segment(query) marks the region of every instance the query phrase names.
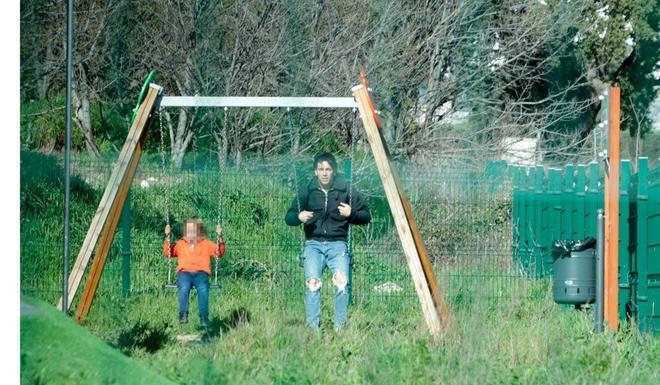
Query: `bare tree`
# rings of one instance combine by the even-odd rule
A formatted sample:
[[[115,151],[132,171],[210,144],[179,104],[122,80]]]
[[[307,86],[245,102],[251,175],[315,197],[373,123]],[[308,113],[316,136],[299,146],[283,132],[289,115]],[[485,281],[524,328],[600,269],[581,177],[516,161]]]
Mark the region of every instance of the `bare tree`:
[[[104,51],[103,33],[106,19],[111,9],[105,0],[85,0],[74,3],[74,44],[73,48],[74,70],[72,100],[73,104],[74,122],[84,135],[86,149],[92,156],[97,156],[99,152],[95,136],[95,129],[92,125],[91,104],[99,95],[103,87],[102,75],[103,71]],[[36,68],[37,97],[41,99],[47,98],[50,90],[55,89],[59,93],[64,85],[66,34],[66,9],[64,0],[42,1],[41,4],[25,4],[27,12],[24,14],[25,20],[35,24],[23,26],[34,35],[25,34],[33,39],[29,47],[34,49],[34,57],[26,63],[33,63]],[[38,27],[38,33],[34,28]]]
[[[389,33],[374,43],[383,46],[371,54],[372,62],[380,86],[388,87],[380,93],[385,94],[386,122],[395,151],[404,155],[492,157],[501,151],[502,139],[509,136],[535,136],[543,139],[556,134],[551,130],[559,121],[573,118],[595,102],[593,98],[575,100],[572,92],[586,86],[589,82],[583,77],[555,92],[549,92],[547,77],[564,54],[569,27],[580,16],[580,6],[550,8],[537,3],[509,1],[485,7],[482,1],[432,1],[421,4],[391,5],[381,13],[380,29]],[[570,135],[564,146],[569,147],[582,140],[582,134]],[[404,22],[394,17],[387,17],[388,13],[409,15]]]
[[[48,97],[50,89],[57,89],[63,85],[64,81],[63,71],[64,65],[65,36],[63,26],[65,22],[63,6],[62,2],[57,0],[43,0],[41,1],[21,1],[21,32],[20,36],[21,42],[21,93],[24,98],[29,95],[30,99],[42,100]]]
[[[102,0],[87,0],[77,2],[74,9],[75,13],[74,20],[74,74],[72,92],[72,100],[74,115],[74,122],[84,135],[86,148],[91,155],[98,156],[99,152],[92,123],[91,104],[93,100],[98,100],[103,89],[103,73],[105,58],[105,48],[104,33],[107,18],[112,10],[110,2]]]
[[[594,122],[598,105],[591,75],[578,68],[575,77],[560,84],[551,77],[564,66],[567,57],[577,60],[571,43],[585,5],[581,2],[559,3],[549,6],[535,1],[431,0],[423,2],[356,1],[280,2],[252,0],[214,2],[210,0],[114,1],[111,8],[102,0],[87,0],[79,5],[80,50],[76,70],[76,119],[91,144],[94,138],[89,117],[91,100],[101,100],[109,89],[134,78],[127,88],[136,93],[142,77],[155,68],[167,95],[255,95],[348,96],[360,70],[366,70],[384,123],[384,132],[394,155],[430,157],[494,157],[501,152],[503,137],[536,137],[543,152],[558,157],[570,157],[585,141]],[[173,165],[179,167],[195,136],[212,137],[221,160],[240,163],[245,154],[303,153],[324,146],[341,151],[366,144],[355,115],[341,110],[308,109],[287,111],[243,108],[220,111],[181,108],[164,111]],[[39,88],[62,81],[54,77]],[[60,57],[61,51],[53,48],[50,54]],[[48,57],[48,49],[42,48],[42,57]]]
[[[277,75],[282,69],[281,47],[284,39],[282,24],[282,8],[279,4],[271,2],[235,2],[223,8],[215,8],[214,13],[226,29],[221,40],[216,43],[223,48],[207,52],[206,60],[216,64],[205,66],[205,90],[211,94],[259,96],[277,95]],[[214,134],[219,154],[224,157],[223,162],[231,154],[235,163],[241,162],[244,151],[258,149],[265,153],[267,142],[272,146],[281,146],[280,127],[276,119],[269,118],[269,111],[261,112],[257,119],[254,108],[240,108],[227,110],[224,115],[222,131]]]

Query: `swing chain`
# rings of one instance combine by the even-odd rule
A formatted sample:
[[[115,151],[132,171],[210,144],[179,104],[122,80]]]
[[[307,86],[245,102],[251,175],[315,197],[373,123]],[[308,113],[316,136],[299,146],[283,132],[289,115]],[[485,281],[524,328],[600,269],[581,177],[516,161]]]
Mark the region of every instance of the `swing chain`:
[[[220,187],[218,195],[218,200],[217,223],[221,225],[223,218],[223,208],[224,182],[226,167],[226,163],[224,158],[224,154],[219,153],[218,157],[220,178]],[[227,132],[227,120],[228,107],[224,107],[223,132]]]
[[[223,153],[218,153],[219,173],[219,182],[220,186],[218,194],[217,225],[221,225],[224,213],[223,212],[224,207],[223,205],[224,183],[226,167],[226,163],[223,157]],[[218,287],[218,273],[219,265],[220,243],[224,242],[222,234],[217,234],[216,251],[214,271],[214,285]],[[224,107],[223,128],[223,132],[227,132],[227,120],[228,107]]]
[[[353,187],[352,189],[353,181],[353,171],[354,155],[355,131],[355,116],[352,120],[351,140],[350,147],[350,162],[351,168],[350,166],[351,174],[349,180],[349,204],[352,208],[352,203]],[[354,114],[356,111],[356,109],[353,109]]]
[[[170,224],[169,207],[169,187],[170,183],[169,176],[166,171],[165,149],[164,144],[164,139],[163,116],[163,109],[162,106],[159,110],[160,136],[160,149],[161,161],[162,175],[167,175],[167,179],[165,187],[166,188],[165,199],[165,208],[166,222],[168,226]]]
[[[348,191],[349,197],[349,205],[353,211],[353,179],[354,171],[353,173],[355,145],[356,137],[356,132],[355,128],[356,116],[353,116],[352,121],[351,127],[351,131],[350,154],[350,167],[351,175],[349,175]],[[347,240],[347,251],[349,256],[352,256],[352,227],[349,223],[348,229]],[[353,113],[356,113],[357,109],[353,108]]]
[[[300,197],[300,187],[298,182],[297,167],[297,159],[293,159],[291,163],[293,171],[293,187],[296,192],[296,202],[299,215],[302,210],[302,207]],[[304,224],[299,234],[299,238],[300,246],[301,253],[299,257],[299,266],[302,267],[304,266],[304,244],[305,240],[304,235]],[[291,111],[290,107],[287,107],[286,110],[287,121],[290,134],[291,135],[292,149],[293,151],[293,141],[294,137],[293,132],[293,127],[290,110]]]
[[[160,145],[161,165],[162,175],[167,177],[165,188],[165,207],[166,225],[170,228],[169,201],[169,195],[170,177],[166,170],[164,139],[163,116],[163,109],[162,106],[159,110]],[[168,264],[168,272],[167,283],[168,285],[172,283],[172,262],[171,231],[171,227],[166,237]]]
[[[296,191],[296,201],[299,215],[302,210],[300,199],[300,193],[298,183],[297,169],[296,164],[296,159],[292,163],[294,182],[293,180],[294,188]],[[293,126],[291,120],[290,107],[287,107],[286,111],[288,124],[291,133],[292,141],[293,139]],[[301,237],[302,240],[302,234]]]

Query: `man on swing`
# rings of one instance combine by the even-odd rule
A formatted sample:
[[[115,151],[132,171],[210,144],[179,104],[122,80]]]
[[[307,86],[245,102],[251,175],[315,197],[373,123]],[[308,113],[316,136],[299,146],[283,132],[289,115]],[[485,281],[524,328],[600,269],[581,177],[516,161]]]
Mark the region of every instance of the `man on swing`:
[[[292,226],[303,224],[306,240],[303,252],[303,263],[306,286],[306,310],[307,322],[312,329],[319,331],[320,315],[320,289],[322,285],[322,275],[326,265],[333,273],[332,281],[335,286],[335,307],[334,322],[335,330],[341,329],[347,322],[348,295],[347,291],[348,277],[351,266],[347,243],[349,224],[361,225],[369,223],[371,216],[369,210],[363,203],[357,191],[349,187],[343,177],[337,173],[337,162],[331,153],[321,153],[314,158],[315,176],[309,183],[300,189],[285,217],[286,224]]]

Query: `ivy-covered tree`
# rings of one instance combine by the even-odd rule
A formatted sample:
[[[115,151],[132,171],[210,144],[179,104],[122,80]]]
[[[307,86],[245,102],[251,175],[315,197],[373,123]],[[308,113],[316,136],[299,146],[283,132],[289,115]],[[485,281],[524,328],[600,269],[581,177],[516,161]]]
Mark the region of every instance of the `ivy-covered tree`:
[[[631,135],[643,135],[651,129],[651,119],[648,113],[649,107],[658,94],[660,78],[652,74],[660,65],[660,41],[658,37],[658,24],[660,17],[660,3],[646,0],[615,0],[599,1],[593,0],[588,2],[588,8],[579,30],[575,37],[575,43],[578,47],[578,56],[582,61],[595,93],[601,94],[610,85],[617,85],[621,87],[623,119],[621,129],[629,131]]]

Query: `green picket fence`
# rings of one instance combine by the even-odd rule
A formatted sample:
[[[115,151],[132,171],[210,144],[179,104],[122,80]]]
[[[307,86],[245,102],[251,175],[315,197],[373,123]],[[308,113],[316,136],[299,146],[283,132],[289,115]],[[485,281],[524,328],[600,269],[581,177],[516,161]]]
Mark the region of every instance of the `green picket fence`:
[[[587,165],[566,165],[563,170],[556,168],[510,166],[509,171],[513,184],[513,241],[512,246],[514,262],[524,274],[538,278],[550,275],[552,271],[551,244],[556,239],[583,239],[587,237],[596,237],[596,220],[597,210],[604,207],[603,167],[593,162]],[[619,314],[621,319],[632,318],[637,320],[642,331],[660,331],[660,166],[649,171],[647,158],[640,158],[638,162],[638,173],[632,174],[630,160],[621,161],[619,235]]]

